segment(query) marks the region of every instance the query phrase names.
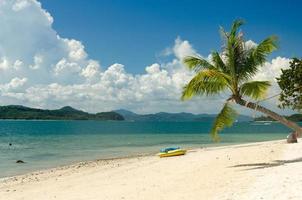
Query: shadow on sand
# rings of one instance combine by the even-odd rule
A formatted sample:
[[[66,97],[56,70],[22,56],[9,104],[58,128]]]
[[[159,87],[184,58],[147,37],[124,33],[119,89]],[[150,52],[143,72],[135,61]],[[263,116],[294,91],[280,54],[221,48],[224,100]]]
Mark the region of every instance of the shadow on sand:
[[[251,167],[244,170],[248,170],[261,169],[267,168],[276,167],[287,164],[292,163],[302,162],[302,157],[300,158],[289,160],[276,160],[272,162],[268,163],[254,163],[246,164],[242,164],[231,166],[232,167]]]

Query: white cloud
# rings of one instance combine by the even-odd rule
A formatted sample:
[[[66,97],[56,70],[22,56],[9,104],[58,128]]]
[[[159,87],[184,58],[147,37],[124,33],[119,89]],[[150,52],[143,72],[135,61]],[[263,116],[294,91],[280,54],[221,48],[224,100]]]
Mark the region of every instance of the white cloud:
[[[247,49],[251,49],[257,46],[257,43],[253,42],[255,41],[249,40],[244,43],[244,48]]]
[[[23,64],[23,62],[19,60],[16,60],[13,65],[13,68],[17,70],[21,69],[20,68]]]
[[[0,85],[0,89],[2,92],[2,96],[4,93],[4,96],[6,92],[17,92],[22,89],[25,84],[26,84],[27,80],[27,78],[22,78],[16,77],[12,79],[10,79],[12,80],[8,83]]]
[[[53,19],[51,15],[41,7],[40,3],[35,0],[0,0],[0,75],[0,99],[3,104],[23,104],[29,106],[49,108],[56,108],[67,105],[93,112],[104,111],[120,108],[124,108],[143,113],[163,111],[174,112],[180,112],[184,111],[198,113],[206,112],[215,114],[220,108],[225,98],[220,96],[195,98],[187,102],[180,101],[182,87],[188,82],[193,75],[182,64],[182,60],[185,56],[198,54],[189,41],[177,38],[173,47],[166,48],[163,54],[173,56],[172,60],[168,62],[151,64],[145,68],[146,72],[142,74],[132,74],[127,72],[124,65],[116,63],[102,70],[99,62],[90,58],[81,42],[74,39],[61,38],[52,27]],[[280,66],[286,65],[289,59],[281,58],[276,58],[271,63],[267,63],[257,76],[260,79],[273,79],[280,71]],[[251,40],[247,45],[255,45]]]
[[[43,57],[39,55],[35,55],[34,58],[34,64],[29,66],[29,68],[33,69],[34,70],[41,68],[40,67],[43,63]]]
[[[69,40],[67,39],[63,39],[63,40],[68,46],[69,54],[69,58],[72,60],[77,61],[85,59],[87,56],[86,52],[84,51],[84,47],[81,42],[77,41],[73,39]]]
[[[179,37],[177,37],[175,41],[175,43],[173,47],[171,48],[166,48],[162,53],[163,56],[174,55],[177,59],[181,60],[187,56],[194,55],[198,55],[189,42],[190,41],[184,40],[183,40]]]
[[[160,72],[160,65],[157,63],[153,64],[151,66],[147,66],[146,68],[146,72],[150,74],[154,74]]]
[[[100,66],[98,62],[93,60],[90,60],[87,66],[85,67],[87,68],[82,69],[81,74],[82,76],[86,77],[86,78],[91,80],[92,79],[97,78],[97,77],[100,73]]]
[[[169,56],[173,55],[174,56],[178,59],[181,60],[187,56],[194,55],[198,55],[197,53],[189,42],[190,41],[184,40],[183,40],[178,36],[175,40],[174,46],[172,47],[168,47],[163,50],[160,54],[160,56]]]
[[[270,62],[266,62],[256,75],[253,80],[258,80],[269,81],[272,85],[269,89],[267,94],[267,98],[268,97],[274,96],[280,93],[281,91],[277,83],[277,81],[276,77],[280,77],[281,73],[282,73],[281,69],[285,69],[289,68],[291,59],[286,58],[282,57],[276,57]],[[263,105],[270,108],[275,110],[279,103],[278,99],[278,95],[277,97],[267,100],[264,102],[262,102]],[[289,110],[285,110],[285,111],[278,110],[278,112],[283,112],[287,113],[292,111]]]
[[[14,77],[8,85],[10,88],[18,88],[22,86],[26,83],[27,79],[28,78],[20,78],[16,77],[15,79]]]
[[[10,67],[9,62],[6,57],[2,57],[0,60],[0,69],[5,70],[6,70]]]
[[[72,39],[61,38],[52,27],[53,19],[49,13],[43,9],[38,1],[34,0],[1,0],[0,11],[0,24],[1,28],[0,37],[0,69],[2,72],[0,75],[0,83],[7,83],[12,78],[18,76],[25,76],[31,84],[45,84],[53,81],[57,81],[62,84],[77,82],[78,77],[82,77],[79,73],[94,60],[88,59],[87,53],[85,52],[83,44],[79,41]],[[65,71],[72,70],[70,74]],[[56,78],[59,73],[60,75],[59,79]],[[75,77],[75,71],[78,73]]]
[[[63,58],[55,65],[54,72],[55,75],[59,75],[64,73],[68,74],[73,73],[77,73],[81,70],[81,66],[78,63],[74,62],[67,62],[69,61],[65,58]]]
[[[17,12],[21,10],[26,8],[26,7],[30,6],[30,3],[26,0],[17,0],[16,3],[13,4],[12,9]]]
[[[179,38],[181,37],[179,37],[175,40],[175,44],[173,48],[174,55],[179,59],[181,60],[187,56],[194,55],[196,55],[197,54],[190,43],[188,42],[190,41],[184,40],[184,41]]]
[[[270,62],[266,62],[263,67],[262,67],[254,78],[260,80],[266,80],[271,81],[274,83],[276,83],[276,77],[280,77],[281,73],[282,73],[281,69],[285,69],[289,68],[290,64],[289,64],[291,60],[287,58],[281,57],[277,57],[271,60],[273,61]]]
[[[21,65],[22,67],[23,62],[19,60],[11,61],[7,59],[9,58],[5,57],[1,57],[3,58],[0,58],[0,70],[6,71],[9,70],[16,70],[20,69]]]

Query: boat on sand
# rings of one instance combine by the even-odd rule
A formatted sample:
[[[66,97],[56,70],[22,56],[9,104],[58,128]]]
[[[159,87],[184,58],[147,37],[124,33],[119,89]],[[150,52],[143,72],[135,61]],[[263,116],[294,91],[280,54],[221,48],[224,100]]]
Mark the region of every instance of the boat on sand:
[[[187,150],[183,149],[182,149],[179,147],[172,147],[168,148],[162,149],[158,155],[160,158],[165,157],[179,156],[182,155],[186,154]]]

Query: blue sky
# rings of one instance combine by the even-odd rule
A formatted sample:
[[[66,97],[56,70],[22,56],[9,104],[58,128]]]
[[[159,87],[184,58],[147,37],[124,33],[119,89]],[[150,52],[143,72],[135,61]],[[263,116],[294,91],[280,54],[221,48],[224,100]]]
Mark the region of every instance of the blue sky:
[[[268,95],[273,95],[279,92],[275,77],[280,76],[282,68],[288,68],[291,57],[295,56],[302,57],[302,42],[301,35],[302,31],[301,12],[302,3],[295,1],[246,1],[206,1],[180,0],[176,1],[160,0],[142,0],[138,1],[114,0],[106,1],[90,0],[0,0],[0,101],[3,105],[12,104],[18,104],[33,107],[54,109],[67,105],[90,112],[108,111],[122,108],[131,110],[139,113],[172,112],[218,113],[222,105],[228,97],[229,93],[211,97],[197,97],[185,102],[179,101],[183,87],[194,75],[183,64],[183,58],[188,55],[199,54],[207,58],[211,50],[219,50],[221,46],[220,36],[218,32],[219,26],[223,26],[228,30],[233,20],[240,18],[245,19],[247,23],[242,27],[249,44],[253,44],[252,40],[256,43],[268,36],[274,34],[280,37],[280,49],[272,55],[262,67],[253,79],[271,81],[272,85]],[[278,112],[288,112],[276,109],[277,99],[273,99],[263,104]],[[243,113],[247,113],[247,109],[237,109]]]
[[[203,55],[207,55],[212,49],[219,49],[221,44],[218,29],[220,25],[228,28],[233,20],[239,18],[245,19],[247,23],[243,28],[246,34],[246,38],[258,41],[272,34],[278,35],[280,40],[280,49],[273,56],[277,55],[286,57],[301,56],[302,48],[302,14],[301,10],[302,2],[297,0],[287,1],[263,1],[259,0],[249,1],[216,1],[180,0],[176,1],[164,0],[101,0],[75,0],[71,1],[63,0],[42,0],[42,5],[55,19],[53,27],[62,37],[73,38],[82,41],[90,57],[99,60],[103,66],[107,66],[115,62],[123,63],[130,73],[143,73],[146,65],[163,60],[159,55],[164,48],[171,46],[177,36],[190,41],[196,50]]]

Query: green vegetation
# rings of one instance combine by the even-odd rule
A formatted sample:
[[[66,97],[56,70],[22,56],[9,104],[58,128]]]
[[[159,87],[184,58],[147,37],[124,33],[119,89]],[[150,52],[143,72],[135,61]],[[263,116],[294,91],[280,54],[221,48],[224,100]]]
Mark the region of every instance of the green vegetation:
[[[281,74],[280,78],[277,78],[278,84],[282,91],[279,99],[281,103],[280,106],[282,108],[290,108],[301,112],[302,110],[302,59],[293,58],[292,62],[290,64],[290,68],[288,69],[282,70],[282,74]]]
[[[219,139],[218,132],[224,128],[232,125],[236,117],[236,112],[231,106],[231,101],[247,108],[259,111],[267,115],[300,133],[302,132],[302,129],[295,123],[290,121],[274,112],[252,102],[248,102],[243,98],[253,99],[257,101],[264,98],[269,87],[270,83],[266,81],[255,81],[251,80],[258,71],[261,66],[265,63],[268,55],[277,49],[277,39],[274,35],[265,39],[257,45],[249,45],[245,42],[243,33],[238,30],[243,24],[243,20],[236,20],[232,25],[230,32],[226,32],[221,27],[221,33],[224,42],[221,54],[215,51],[212,52],[210,61],[207,60],[197,55],[188,56],[184,60],[184,62],[190,70],[194,70],[196,74],[188,84],[183,88],[182,100],[186,100],[190,99],[194,96],[199,95],[211,96],[223,93],[227,90],[230,94],[221,111],[215,119],[211,133],[212,138],[217,142]]]
[[[47,110],[31,108],[22,106],[12,105],[10,106],[1,106],[0,109],[0,119],[19,119],[34,120],[32,119],[39,120],[124,120],[123,116],[117,113],[113,112],[105,112],[94,114],[92,114],[78,110],[68,106],[55,110]]]
[[[284,116],[286,119],[297,122],[302,122],[302,114],[295,114],[288,116]],[[264,116],[260,116],[262,117],[255,118],[255,121],[276,121],[270,117]]]

